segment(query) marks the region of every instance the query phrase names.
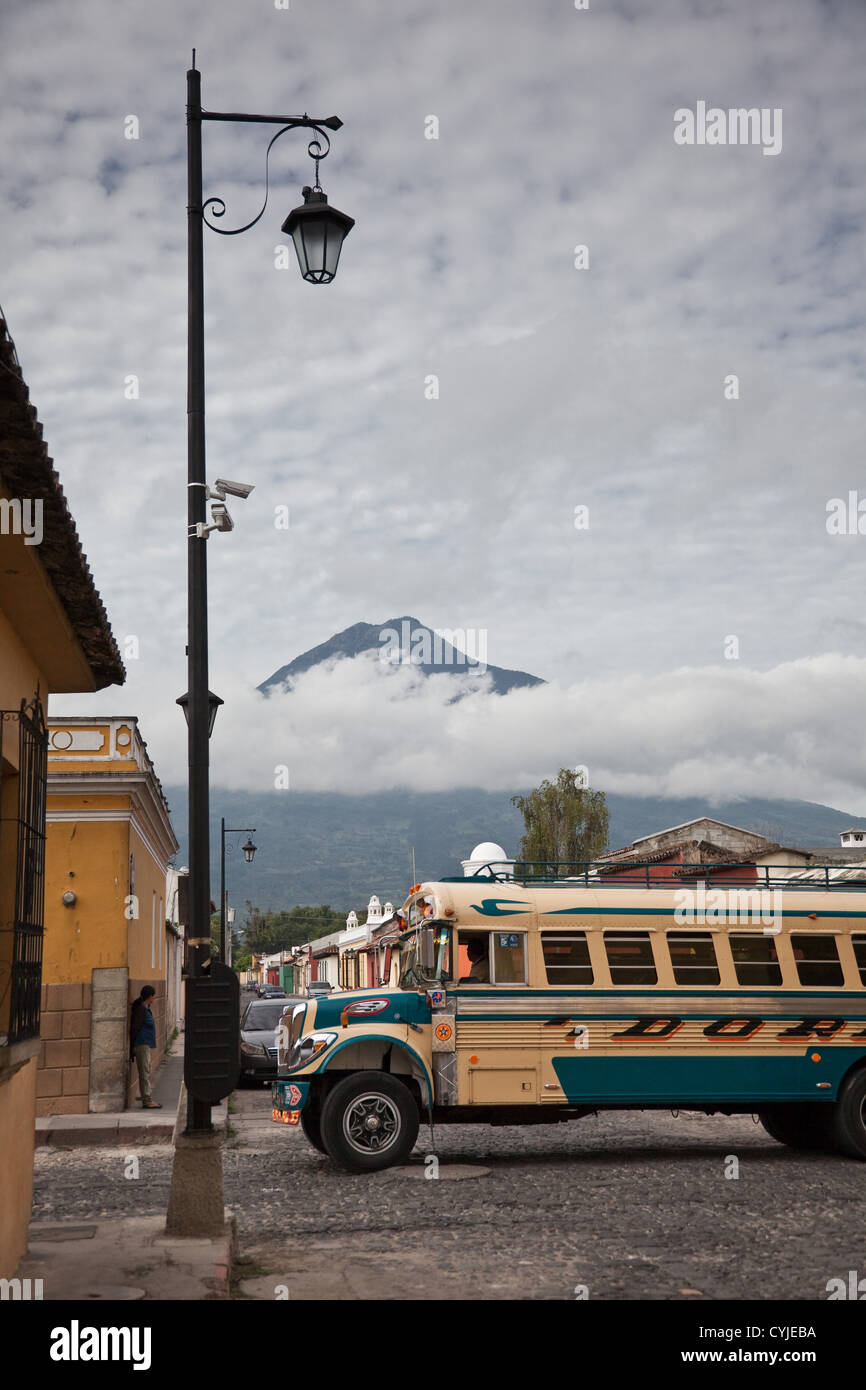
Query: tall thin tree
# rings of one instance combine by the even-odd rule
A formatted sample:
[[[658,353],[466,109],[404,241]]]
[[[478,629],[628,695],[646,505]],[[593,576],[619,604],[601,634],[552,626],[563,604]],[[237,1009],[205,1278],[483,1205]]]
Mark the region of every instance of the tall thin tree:
[[[522,812],[525,829],[518,856],[523,862],[581,864],[597,859],[607,846],[609,813],[604,792],[592,790],[583,783],[583,773],[561,767],[554,782],[545,779],[540,786],[525,796],[513,796],[512,803]]]

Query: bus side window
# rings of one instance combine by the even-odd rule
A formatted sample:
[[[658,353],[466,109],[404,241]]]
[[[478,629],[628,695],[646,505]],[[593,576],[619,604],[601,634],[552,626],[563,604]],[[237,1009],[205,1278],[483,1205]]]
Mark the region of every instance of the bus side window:
[[[851,938],[862,985],[866,985],[866,934],[853,933]]]
[[[567,934],[556,932],[541,933],[541,938],[547,981],[550,985],[592,984],[594,979],[585,932],[572,931]]]
[[[492,968],[491,981],[496,984],[527,984],[526,946],[526,932],[507,932],[493,931],[491,935],[492,953]]]
[[[729,939],[738,983],[744,985],[779,985],[783,981],[774,938],[753,933],[731,933]]]
[[[800,984],[816,986],[840,986],[844,984],[844,977],[835,937],[813,934],[792,934],[791,941]]]
[[[658,983],[650,935],[646,932],[635,931],[626,933],[604,932],[604,941],[613,985],[644,985]]]
[[[490,983],[493,978],[490,969],[490,933],[486,931],[461,931],[457,955],[457,967],[456,972],[458,984]]]
[[[707,932],[667,932],[667,940],[672,962],[675,982],[682,985],[718,985],[721,981],[712,935]]]

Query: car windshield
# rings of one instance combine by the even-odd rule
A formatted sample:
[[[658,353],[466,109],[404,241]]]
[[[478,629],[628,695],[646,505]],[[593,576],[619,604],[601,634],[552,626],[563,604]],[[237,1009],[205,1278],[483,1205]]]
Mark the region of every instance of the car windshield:
[[[271,1003],[257,1002],[250,1004],[243,1018],[242,1029],[246,1031],[274,1031],[279,1025],[283,1010],[291,1001],[282,998]]]

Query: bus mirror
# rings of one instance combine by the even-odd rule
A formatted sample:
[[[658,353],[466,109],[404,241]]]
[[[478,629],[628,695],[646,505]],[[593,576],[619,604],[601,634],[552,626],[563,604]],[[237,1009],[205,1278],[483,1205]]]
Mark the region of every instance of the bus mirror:
[[[426,926],[421,930],[420,957],[422,969],[426,972],[432,972],[435,968],[436,959],[435,946],[435,929],[431,926]]]

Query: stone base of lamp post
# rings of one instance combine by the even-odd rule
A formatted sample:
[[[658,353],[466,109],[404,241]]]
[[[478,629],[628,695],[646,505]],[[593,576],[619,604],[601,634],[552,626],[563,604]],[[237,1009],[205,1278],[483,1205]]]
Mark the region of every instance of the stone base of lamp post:
[[[186,1086],[181,1091],[175,1135],[171,1183],[165,1229],[167,1235],[194,1237],[217,1237],[224,1233],[226,1225],[221,1147],[222,1139],[220,1132],[188,1134],[181,1133],[182,1119],[186,1112]]]

